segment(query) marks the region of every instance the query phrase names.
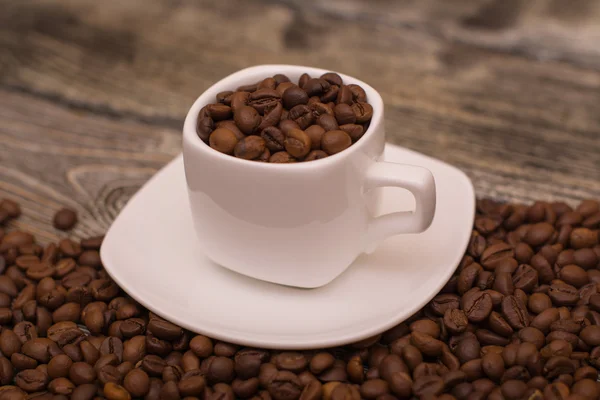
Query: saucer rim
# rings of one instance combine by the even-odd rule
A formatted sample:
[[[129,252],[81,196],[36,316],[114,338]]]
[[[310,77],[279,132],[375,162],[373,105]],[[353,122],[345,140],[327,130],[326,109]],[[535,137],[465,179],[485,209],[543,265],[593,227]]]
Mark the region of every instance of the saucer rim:
[[[192,323],[184,321],[173,315],[166,317],[153,302],[144,300],[130,285],[124,285],[123,280],[119,277],[118,268],[113,268],[117,263],[113,262],[109,252],[114,232],[124,220],[123,216],[127,216],[129,208],[133,207],[134,200],[141,196],[145,189],[157,181],[172,167],[178,163],[183,163],[183,154],[179,153],[148,180],[129,200],[119,213],[108,230],[100,250],[100,256],[105,269],[110,276],[124,292],[147,309],[196,334],[201,334],[214,339],[234,343],[244,346],[257,347],[280,350],[329,348],[345,345],[372,337],[384,332],[404,321],[431,301],[447,283],[459,264],[469,243],[471,229],[465,229],[466,234],[462,241],[461,251],[456,251],[456,259],[451,261],[455,268],[446,268],[443,278],[432,292],[426,296],[420,297],[420,301],[399,308],[387,318],[378,317],[377,320],[385,320],[385,323],[371,325],[357,332],[348,332],[347,328],[341,329],[347,333],[333,336],[331,329],[322,335],[315,335],[299,340],[299,335],[288,337],[279,335],[276,342],[269,340],[268,335],[252,333],[248,336],[241,339],[235,332],[246,334],[243,330],[232,330],[228,328],[219,328],[217,324],[213,324],[207,330],[203,327],[200,329]],[[443,161],[386,141],[385,148],[393,147],[439,164],[457,174],[457,178],[465,184],[465,190],[469,191],[462,200],[471,203],[464,206],[473,210],[467,225],[472,227],[475,216],[475,206],[476,198],[473,184],[470,178],[461,170]]]

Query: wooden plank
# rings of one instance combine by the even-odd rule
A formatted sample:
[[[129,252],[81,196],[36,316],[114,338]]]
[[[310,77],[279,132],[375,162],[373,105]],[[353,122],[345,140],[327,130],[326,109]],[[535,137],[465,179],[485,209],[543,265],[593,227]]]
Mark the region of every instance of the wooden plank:
[[[26,2],[0,1],[0,135],[0,195],[21,200],[28,212],[19,224],[40,233],[47,241],[65,235],[50,228],[51,214],[63,205],[77,208],[83,221],[72,234],[79,236],[103,232],[135,190],[180,150],[180,129],[188,108],[196,97],[212,83],[241,68],[265,62],[313,65],[357,76],[379,89],[386,103],[386,129],[390,141],[439,158],[463,169],[473,179],[478,195],[521,201],[538,199],[574,201],[587,197],[600,198],[600,49],[598,45],[600,3],[590,0],[566,3],[559,0],[499,1],[455,0],[372,1],[348,0],[287,0],[282,2],[130,0],[123,2],[32,0]]]

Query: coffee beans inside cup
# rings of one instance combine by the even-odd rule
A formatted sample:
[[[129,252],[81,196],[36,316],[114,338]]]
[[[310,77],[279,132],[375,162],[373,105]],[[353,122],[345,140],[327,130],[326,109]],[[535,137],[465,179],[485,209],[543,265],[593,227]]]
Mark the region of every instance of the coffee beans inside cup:
[[[199,113],[197,123],[197,135],[214,150],[242,159],[274,163],[290,163],[317,160],[343,151],[358,141],[367,130],[374,111],[362,87],[355,84],[345,84],[337,73],[329,72],[317,77],[312,77],[305,72],[295,84],[284,74],[278,74],[250,84],[216,94],[215,102],[204,106]]]
[[[256,400],[419,399],[457,400],[470,399],[600,399],[599,369],[600,365],[600,203],[590,199],[573,208],[563,203],[506,204],[479,199],[474,227],[467,250],[453,277],[430,302],[407,320],[381,334],[346,346],[308,351],[278,351],[240,346],[194,334],[146,310],[117,286],[103,268],[98,252],[103,237],[80,240],[64,238],[57,243],[40,244],[34,235],[5,225],[22,214],[20,206],[11,200],[0,201],[0,357],[0,399],[52,398],[125,400],[133,398],[156,399],[252,399]],[[274,134],[274,143],[282,139]]]

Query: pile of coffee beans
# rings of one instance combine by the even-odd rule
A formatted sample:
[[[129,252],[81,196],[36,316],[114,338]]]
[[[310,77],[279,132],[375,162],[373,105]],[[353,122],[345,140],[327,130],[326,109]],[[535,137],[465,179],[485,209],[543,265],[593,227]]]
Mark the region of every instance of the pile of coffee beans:
[[[345,85],[338,73],[328,72],[315,79],[305,72],[296,84],[283,74],[277,74],[261,81],[217,94],[215,103],[204,106],[199,113],[197,125],[197,135],[214,150],[243,159],[275,163],[288,163],[317,160],[343,151],[361,138],[369,126],[373,113],[373,108],[367,101],[366,93],[361,86],[354,84]]]
[[[480,199],[469,247],[454,275],[428,305],[406,321],[377,336],[343,347],[310,351],[280,351],[243,347],[194,334],[150,312],[126,295],[103,270],[98,251],[103,238],[96,237],[78,241],[67,239],[41,246],[29,232],[0,228],[0,399],[94,399],[125,400],[133,398],[156,399],[200,399],[313,400],[363,399],[513,400],[526,399],[572,400],[600,398],[598,375],[600,364],[600,202],[584,200],[574,209],[564,203],[504,204]],[[3,224],[21,214],[19,205],[6,199],[0,205],[0,220]]]

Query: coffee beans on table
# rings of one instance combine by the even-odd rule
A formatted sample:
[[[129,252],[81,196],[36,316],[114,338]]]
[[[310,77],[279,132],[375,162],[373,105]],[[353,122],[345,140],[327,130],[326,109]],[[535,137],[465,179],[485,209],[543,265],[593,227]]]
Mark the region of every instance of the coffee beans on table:
[[[364,89],[354,84],[346,85],[337,73],[329,72],[315,78],[303,73],[297,84],[292,82],[287,76],[279,74],[248,85],[218,93],[214,103],[204,106],[198,114],[197,135],[214,150],[242,159],[274,163],[291,163],[318,160],[343,151],[358,141],[367,130],[373,115],[373,107],[368,103]]]
[[[93,399],[228,399],[239,398],[260,400],[355,399],[600,399],[599,369],[600,365],[600,203],[588,199],[574,209],[563,203],[503,204],[488,200],[479,200],[470,244],[453,277],[429,304],[405,321],[375,337],[338,348],[309,351],[279,351],[242,347],[194,334],[150,312],[121,291],[103,269],[98,253],[102,236],[77,241],[66,238],[55,244],[38,244],[34,235],[2,226],[0,232],[0,399],[52,398]],[[337,95],[349,106],[364,95],[358,87],[340,86],[335,73],[316,79],[303,76],[308,91],[298,89],[281,75],[244,89],[260,95],[224,93],[217,98],[242,98],[236,108],[246,107],[245,101],[267,109],[277,90],[287,82],[293,90],[286,99],[296,106],[328,85],[337,85]],[[306,151],[304,134],[311,138],[337,130],[299,129],[297,120],[242,138],[235,144],[253,137],[283,159],[297,159],[285,149],[287,143],[298,154]],[[21,215],[19,204],[4,199],[0,204],[5,216],[1,225]],[[232,113],[220,105],[206,111],[221,123]],[[240,151],[259,153],[258,142],[249,144]]]

